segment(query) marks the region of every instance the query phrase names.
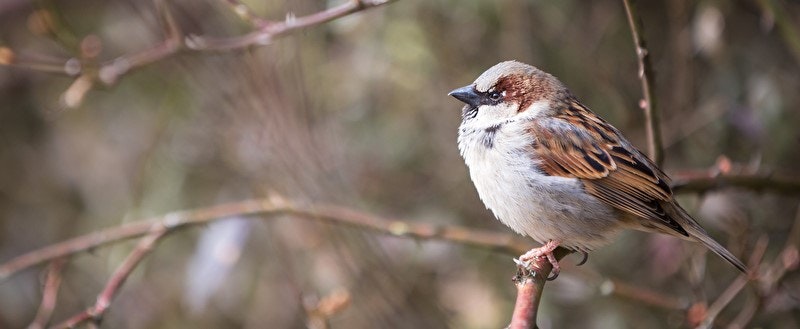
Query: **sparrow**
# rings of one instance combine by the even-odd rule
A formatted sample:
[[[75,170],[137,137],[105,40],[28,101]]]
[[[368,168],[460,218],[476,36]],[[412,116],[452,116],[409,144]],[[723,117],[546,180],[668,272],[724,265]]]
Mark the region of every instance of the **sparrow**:
[[[536,67],[516,61],[506,61],[495,65],[483,73],[470,85],[450,91],[449,95],[464,103],[458,135],[458,146],[480,198],[497,219],[518,233],[531,237],[543,245],[520,256],[518,262],[530,269],[531,261],[543,256],[553,265],[552,279],[558,276],[560,268],[553,254],[554,249],[561,247],[584,254],[584,262],[587,253],[609,243],[623,230],[629,229],[666,234],[702,244],[743,272],[747,272],[746,266],[732,254],[708,235],[705,231],[676,201],[670,186],[670,178],[616,129],[580,102],[560,80]]]

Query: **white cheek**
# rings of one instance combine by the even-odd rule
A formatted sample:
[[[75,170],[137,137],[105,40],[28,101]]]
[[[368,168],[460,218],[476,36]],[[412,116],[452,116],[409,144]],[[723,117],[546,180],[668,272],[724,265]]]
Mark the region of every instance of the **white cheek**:
[[[550,111],[546,111],[550,106],[550,102],[546,100],[540,100],[529,105],[527,109],[522,112],[519,117],[521,119],[530,119],[546,115]]]
[[[479,127],[486,127],[510,120],[527,119],[532,119],[544,115],[550,104],[549,101],[541,100],[530,105],[527,109],[520,113],[518,104],[514,103],[508,104],[484,105],[479,108],[475,119],[468,123],[470,126]]]
[[[476,119],[481,122],[491,122],[508,119],[512,117],[517,113],[518,109],[518,105],[514,103],[510,104],[501,103],[496,105],[483,105],[478,109],[478,113]]]

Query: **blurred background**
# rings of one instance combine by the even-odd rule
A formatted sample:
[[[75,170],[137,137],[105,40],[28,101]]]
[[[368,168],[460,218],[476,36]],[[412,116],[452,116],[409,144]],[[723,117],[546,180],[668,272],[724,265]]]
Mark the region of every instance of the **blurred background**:
[[[113,86],[94,85],[78,100],[68,93],[76,78],[23,67],[0,67],[0,262],[67,238],[169,212],[276,194],[307,202],[326,202],[411,221],[511,232],[488,212],[478,198],[455,144],[461,104],[446,95],[501,60],[515,59],[536,65],[560,78],[586,104],[621,130],[636,146],[645,147],[636,56],[621,1],[551,1],[401,0],[287,36],[270,45],[235,51],[181,52],[126,74]],[[445,242],[404,239],[288,216],[268,220],[234,218],[172,234],[133,272],[101,323],[101,328],[315,328],[309,311],[318,301],[343,300],[342,309],[326,320],[332,328],[500,328],[509,322],[516,291],[510,280],[515,270],[510,255]],[[725,162],[733,173],[773,173],[797,177],[800,158],[800,30],[800,2],[780,0],[702,1],[640,1],[639,10],[656,73],[656,94],[663,119],[667,174],[713,170]],[[726,290],[738,273],[728,264],[697,246],[670,238],[632,232],[591,255],[588,264],[576,268],[577,256],[566,257],[561,277],[547,285],[539,318],[540,328],[685,328]],[[60,65],[82,55],[88,64],[142,51],[164,40],[164,25],[155,4],[147,1],[101,0],[42,1],[4,0],[0,4],[0,62],[14,60]],[[798,197],[739,189],[721,189],[702,194],[682,194],[679,199],[720,242],[746,261],[760,238],[767,243],[763,263],[787,268],[777,282],[746,286],[718,316],[719,327],[800,328],[800,280],[794,260],[782,253],[798,220]],[[135,243],[125,242],[79,254],[66,263],[52,323],[57,323],[93,304],[99,291]],[[166,1],[177,25],[187,34],[236,37],[251,29],[224,1]],[[46,266],[36,266],[0,283],[0,328],[23,328],[31,322],[41,300]],[[339,0],[245,1],[261,18],[281,20],[289,13],[301,16],[341,4]],[[635,294],[646,292],[667,303],[652,303]]]

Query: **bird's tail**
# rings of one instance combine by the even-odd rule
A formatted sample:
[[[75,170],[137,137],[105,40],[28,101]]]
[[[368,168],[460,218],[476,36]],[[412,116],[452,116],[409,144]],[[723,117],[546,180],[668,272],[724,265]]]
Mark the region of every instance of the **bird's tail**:
[[[693,239],[699,242],[724,259],[744,273],[748,272],[746,265],[724,247],[708,235],[702,227],[683,209],[680,206],[676,205],[678,215],[685,219],[681,224]]]
[[[730,252],[709,236],[704,232],[690,232],[696,239],[708,248],[721,257],[726,260],[742,272],[745,273],[748,271],[746,265]]]

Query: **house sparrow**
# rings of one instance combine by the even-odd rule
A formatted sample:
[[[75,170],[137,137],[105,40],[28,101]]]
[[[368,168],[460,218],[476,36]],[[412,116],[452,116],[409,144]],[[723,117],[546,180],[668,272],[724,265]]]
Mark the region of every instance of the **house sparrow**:
[[[478,77],[473,84],[452,91],[448,94],[465,103],[458,135],[458,146],[480,198],[501,222],[520,234],[529,236],[544,245],[520,256],[519,261],[527,267],[536,257],[546,257],[553,267],[553,280],[560,270],[552,251],[559,246],[585,254],[608,243],[623,229],[658,232],[701,243],[742,271],[747,272],[744,264],[707,234],[704,230],[674,199],[667,175],[623,137],[619,131],[583,105],[557,78],[530,65],[514,61],[506,61],[493,66]]]

